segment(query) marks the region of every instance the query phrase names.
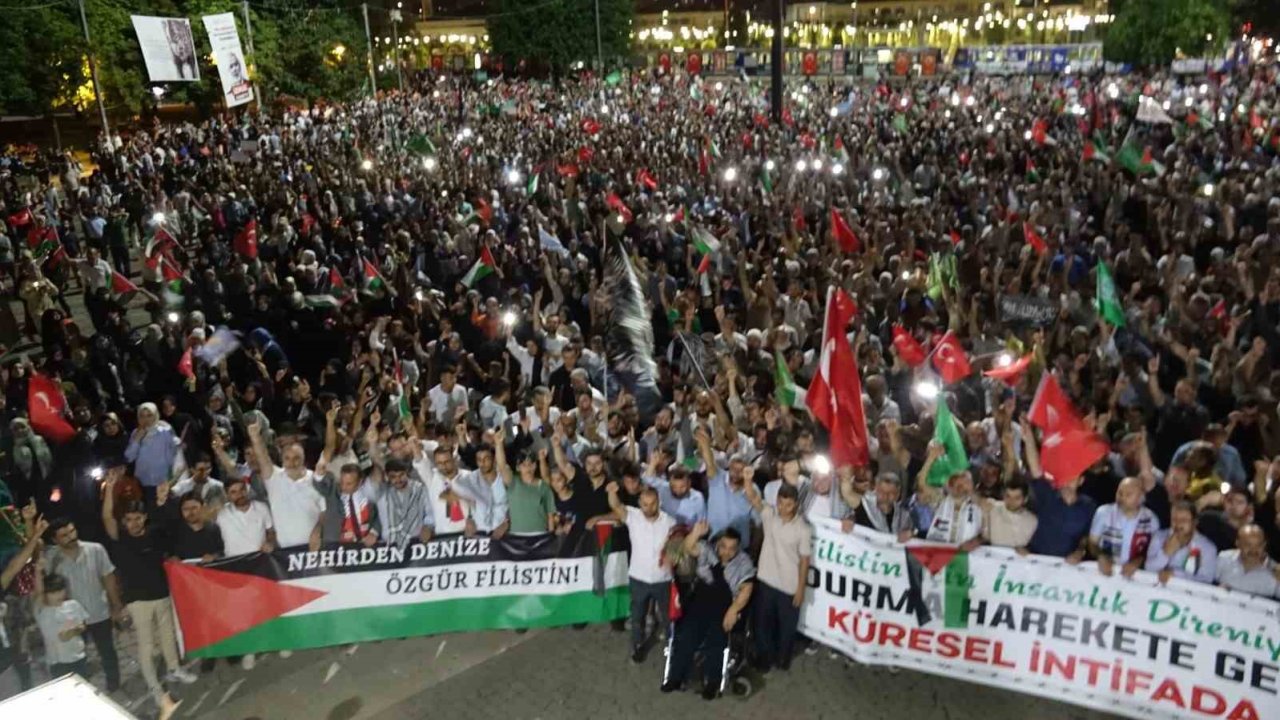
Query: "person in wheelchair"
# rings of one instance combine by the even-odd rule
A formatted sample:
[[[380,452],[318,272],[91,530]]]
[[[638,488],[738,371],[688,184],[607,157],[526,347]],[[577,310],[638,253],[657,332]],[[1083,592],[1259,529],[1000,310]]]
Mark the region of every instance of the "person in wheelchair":
[[[716,698],[724,689],[725,671],[730,659],[728,644],[729,634],[739,622],[750,599],[755,575],[755,566],[741,547],[741,536],[732,528],[727,528],[715,538],[714,548],[705,539],[710,528],[704,520],[697,523],[684,541],[684,552],[696,559],[696,577],[693,590],[676,625],[671,647],[667,659],[661,691],[667,694],[681,687],[692,669],[695,653],[701,648],[703,652],[703,698],[710,700]]]

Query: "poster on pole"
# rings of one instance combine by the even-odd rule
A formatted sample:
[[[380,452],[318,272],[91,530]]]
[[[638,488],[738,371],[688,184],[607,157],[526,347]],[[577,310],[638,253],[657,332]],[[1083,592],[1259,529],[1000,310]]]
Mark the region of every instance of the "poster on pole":
[[[225,13],[217,15],[204,16],[203,21],[208,34],[214,60],[218,70],[225,102],[228,108],[234,107],[251,102],[253,98],[253,89],[249,81],[247,65],[243,53],[233,13]]]
[[[131,17],[151,82],[177,82],[200,81],[194,40],[189,21],[185,18],[170,18],[135,15]]]

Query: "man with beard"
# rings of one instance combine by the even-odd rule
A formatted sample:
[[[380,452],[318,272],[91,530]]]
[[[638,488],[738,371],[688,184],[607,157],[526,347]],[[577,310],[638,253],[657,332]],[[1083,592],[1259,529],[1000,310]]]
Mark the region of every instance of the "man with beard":
[[[667,620],[672,572],[664,553],[668,536],[677,523],[669,514],[660,509],[658,494],[651,487],[641,491],[638,508],[623,505],[618,496],[618,484],[612,481],[607,486],[609,504],[616,520],[627,526],[631,548],[628,572],[631,602],[630,617],[632,640],[630,658],[634,664],[644,660],[643,646],[647,640],[646,621],[651,603],[656,608],[659,626]]]
[[[674,411],[668,406],[663,406],[654,417],[653,425],[643,433],[640,443],[641,459],[647,462],[654,451],[659,447],[666,448],[669,454],[674,456],[678,443],[678,437],[674,430]]]
[[[700,520],[706,519],[706,504],[702,493],[692,488],[692,483],[688,468],[681,466],[673,467],[664,479],[659,473],[665,473],[666,463],[670,461],[664,450],[659,449],[651,455],[646,475],[642,478],[645,484],[657,491],[663,511],[674,517],[678,524],[690,527]]]
[[[1265,534],[1259,526],[1250,524],[1242,527],[1237,535],[1237,548],[1220,553],[1216,569],[1216,579],[1219,586],[1263,597],[1280,598],[1280,567],[1267,555]]]
[[[1172,577],[1204,583],[1213,583],[1216,576],[1217,551],[1208,538],[1196,531],[1196,508],[1190,501],[1184,500],[1174,505],[1171,512],[1171,526],[1156,533],[1147,551],[1145,565],[1146,570],[1158,573],[1162,584]]]
[[[494,446],[482,445],[476,452],[476,469],[461,474],[457,481],[451,484],[450,488],[455,495],[471,504],[472,510],[466,529],[468,536],[478,532],[491,534],[495,538],[502,538],[509,526],[506,488],[496,467]],[[495,442],[501,442],[502,435],[495,435]]]
[[[564,477],[569,481],[576,504],[585,522],[585,527],[591,530],[599,521],[609,521],[612,517],[605,488],[608,482],[606,462],[601,451],[594,447],[585,449],[582,454],[582,466],[577,466],[569,462],[563,448],[563,432],[558,425],[553,449],[556,465]]]
[[[853,509],[852,518],[845,519],[842,525],[845,532],[850,532],[854,525],[868,528],[878,532],[896,536],[900,542],[905,542],[914,536],[909,510],[904,503],[898,501],[901,491],[901,481],[894,473],[881,472],[876,478],[874,490],[857,481],[862,477],[856,473],[841,477],[840,490],[843,500]]]
[[[700,429],[694,436],[708,476],[707,517],[712,534],[717,534],[728,528],[734,528],[746,546],[750,546],[752,523],[755,516],[747,491],[747,485],[754,483],[755,469],[739,454],[730,458],[728,471],[717,468],[709,434]]]

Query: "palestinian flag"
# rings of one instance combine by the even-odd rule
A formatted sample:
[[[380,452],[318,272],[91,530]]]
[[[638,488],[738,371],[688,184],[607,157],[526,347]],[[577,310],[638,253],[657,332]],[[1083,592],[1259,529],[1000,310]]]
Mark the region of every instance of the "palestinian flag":
[[[1040,176],[1037,168],[1032,158],[1028,156],[1025,162],[1025,178],[1027,182],[1035,183],[1040,181]]]
[[[1096,310],[1101,318],[1114,327],[1124,327],[1126,323],[1125,312],[1115,286],[1113,277],[1105,262],[1099,262],[1097,268],[1097,283],[1095,297]]]
[[[700,275],[709,271],[714,254],[718,253],[721,245],[718,239],[704,228],[695,226],[692,231],[692,236],[696,251],[702,256],[697,271]]]
[[[329,279],[329,291],[331,295],[338,296],[345,296],[348,292],[348,288],[341,274],[336,267],[330,267],[328,275]]]
[[[115,270],[112,271],[111,288],[112,293],[119,297],[122,302],[128,302],[136,293],[140,292],[140,288],[125,276]]]
[[[955,546],[931,543],[913,543],[904,547],[909,585],[909,604],[916,609],[918,625],[925,626],[934,620],[934,611],[941,612],[944,628],[961,629],[968,627],[969,589],[970,582],[968,554]]]
[[[1136,145],[1126,143],[1116,155],[1115,160],[1125,169],[1136,176],[1151,175],[1163,175],[1164,170],[1163,166],[1155,162],[1149,147],[1139,151]]]
[[[705,152],[713,159],[721,159],[721,154],[716,143],[709,136],[705,140]]]
[[[473,288],[479,281],[495,272],[497,267],[495,260],[487,246],[483,246],[481,250],[480,255],[476,262],[468,272],[462,279],[462,283],[469,288]]]
[[[373,292],[381,288],[389,294],[394,294],[393,290],[385,280],[376,266],[367,259],[362,258],[362,269],[366,291]]]
[[[1106,148],[1102,143],[1095,139],[1084,144],[1082,158],[1083,162],[1096,161],[1108,164],[1111,160],[1111,157]]]
[[[773,182],[767,162],[761,165],[760,178],[760,182],[763,188],[766,193],[773,193]]]
[[[831,148],[831,155],[842,162],[847,164],[849,160],[849,156],[842,139],[840,135],[835,135]]]
[[[303,298],[305,306],[314,309],[331,309],[341,307],[344,303],[344,298],[336,297],[330,294],[316,294],[314,295],[307,295]]]
[[[806,407],[806,390],[798,386],[790,372],[782,353],[775,351],[775,397],[780,405],[785,407],[796,408]]]
[[[193,658],[213,658],[289,649],[294,650],[413,636],[605,622],[626,616],[629,608],[626,534],[597,529],[564,537],[509,537],[488,541],[458,536],[434,538],[429,543],[371,548],[327,546],[313,553],[302,546],[223,559],[202,566],[171,561],[165,566],[177,621],[181,650]],[[467,578],[466,585],[442,583],[445,571],[454,578]],[[419,590],[422,578],[437,578],[435,585]]]
[[[530,173],[530,176],[526,186],[526,194],[531,197],[535,196],[538,192],[539,186],[540,170],[535,170]]]
[[[1024,222],[1023,227],[1025,241],[1040,255],[1044,255],[1048,250],[1048,246],[1045,240],[1037,231],[1034,225],[1029,222]]]
[[[178,267],[161,255],[158,259],[158,266],[161,272],[162,280],[169,291],[180,294],[182,291],[182,285],[187,279]]]

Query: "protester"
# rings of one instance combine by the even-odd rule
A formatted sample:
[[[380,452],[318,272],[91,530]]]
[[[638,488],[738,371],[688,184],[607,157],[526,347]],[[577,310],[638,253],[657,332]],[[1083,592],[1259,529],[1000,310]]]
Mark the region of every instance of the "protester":
[[[648,638],[646,626],[651,604],[657,614],[659,626],[667,620],[669,610],[670,586],[672,575],[669,559],[664,556],[669,534],[676,525],[675,519],[661,509],[658,494],[652,487],[641,491],[638,508],[624,506],[618,497],[619,488],[615,482],[607,486],[609,503],[618,521],[626,525],[631,547],[628,575],[630,589],[631,659],[635,664],[644,660],[644,645]]]
[[[12,333],[33,359],[0,366],[0,475],[18,501],[51,519],[46,563],[82,607],[111,690],[120,684],[109,618],[124,607],[106,550],[77,536],[102,537],[99,476],[124,456],[140,486],[118,480],[115,507],[153,506],[163,490],[175,556],[194,559],[229,556],[342,542],[401,547],[447,535],[543,535],[569,542],[624,513],[628,528],[651,528],[650,485],[661,517],[691,528],[699,580],[677,634],[665,689],[680,685],[698,643],[718,644],[749,608],[766,664],[786,665],[804,586],[808,525],[828,522],[976,551],[983,542],[1132,575],[1144,568],[1274,597],[1265,577],[1279,548],[1280,422],[1280,210],[1275,121],[1230,111],[1244,99],[1274,108],[1280,96],[1261,71],[1245,68],[1191,81],[1160,72],[1051,78],[917,77],[909,83],[797,81],[783,120],[771,119],[762,87],[730,77],[710,82],[683,72],[636,72],[614,86],[591,74],[551,84],[507,76],[482,82],[428,72],[380,98],[117,129],[91,174],[54,187],[73,168],[62,158],[46,173],[0,172],[0,278],[25,314]],[[821,404],[854,381],[866,431],[857,449],[841,445]],[[837,288],[857,303],[848,323],[826,334],[823,298]],[[1169,100],[1173,123],[1139,121],[1130,98],[1143,93]],[[643,597],[658,601],[663,567],[645,564]],[[833,376],[830,351],[845,338],[853,362]],[[1062,392],[1049,412],[1042,407],[1048,380]],[[750,609],[755,554],[762,578]]]

